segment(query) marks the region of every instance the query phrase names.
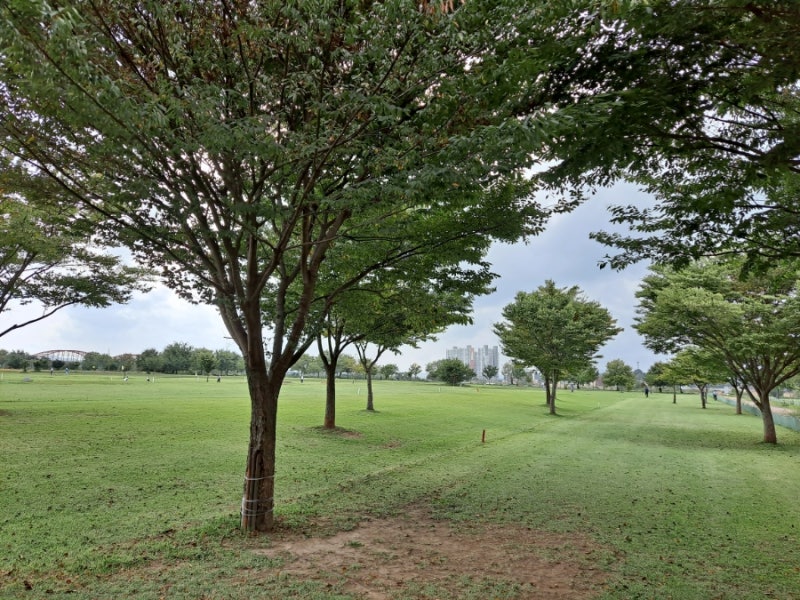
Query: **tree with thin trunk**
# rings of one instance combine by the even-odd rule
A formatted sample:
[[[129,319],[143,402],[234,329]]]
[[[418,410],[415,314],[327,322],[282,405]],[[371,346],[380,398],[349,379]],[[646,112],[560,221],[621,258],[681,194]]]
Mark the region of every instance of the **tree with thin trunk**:
[[[374,410],[374,397],[372,381],[375,366],[387,350],[398,354],[400,346],[416,347],[419,343],[435,339],[435,335],[451,324],[470,324],[474,296],[490,292],[489,283],[494,277],[486,268],[465,270],[456,267],[468,254],[467,249],[442,246],[433,265],[430,256],[416,258],[405,262],[402,269],[396,269],[369,280],[341,296],[333,307],[330,315],[342,329],[335,331],[339,346],[353,344],[367,381],[367,410]],[[450,252],[451,259],[446,258],[445,250]],[[330,396],[326,405],[332,405]],[[370,357],[370,347],[375,351]]]
[[[672,384],[672,381],[668,377],[666,373],[666,363],[659,361],[654,363],[650,367],[645,375],[645,382],[652,388],[656,388],[660,393],[664,387]]]
[[[381,344],[375,344],[374,352],[372,356],[369,355],[370,341],[364,340],[355,343],[358,359],[364,371],[367,385],[367,394],[366,411],[374,411],[373,374],[375,368],[382,355],[390,348]]]
[[[575,383],[578,387],[592,383],[598,380],[600,376],[598,369],[593,363],[578,369],[567,374],[568,380]]]
[[[346,336],[344,322],[336,319],[329,313],[324,324],[323,332],[317,338],[317,344],[320,360],[323,366],[326,378],[326,395],[323,425],[324,429],[334,429],[336,425],[336,379],[338,372],[339,360],[348,346],[353,343],[354,339]]]
[[[206,377],[208,383],[210,374],[217,364],[213,351],[203,348],[200,349],[195,349],[193,353],[194,355],[194,360],[197,367]]]
[[[730,384],[734,391],[736,397],[735,404],[735,411],[737,415],[743,415],[742,404],[742,400],[745,390],[745,386],[737,377],[733,375],[729,375],[727,382]]]
[[[556,414],[556,395],[558,383],[562,376],[572,371],[584,368],[592,363],[602,345],[620,331],[610,313],[598,303],[585,298],[578,287],[558,288],[552,280],[548,280],[534,292],[518,292],[514,301],[504,307],[502,314],[505,321],[494,324],[494,330],[501,342],[504,354],[515,359],[523,365],[537,367],[544,380],[547,404],[550,414]]]
[[[702,409],[707,409],[708,389],[709,385],[725,381],[729,376],[729,371],[721,357],[713,352],[690,346],[679,351],[669,362],[667,368],[674,380],[685,384],[692,383],[699,391]]]

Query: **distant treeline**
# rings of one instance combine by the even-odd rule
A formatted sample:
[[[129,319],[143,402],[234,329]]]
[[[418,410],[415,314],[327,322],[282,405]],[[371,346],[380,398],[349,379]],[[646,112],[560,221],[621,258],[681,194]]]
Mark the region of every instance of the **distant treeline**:
[[[225,375],[238,374],[244,372],[244,361],[238,352],[227,350],[211,350],[204,348],[195,348],[185,343],[176,342],[169,345],[160,351],[154,348],[147,349],[138,354],[127,353],[116,356],[98,352],[87,352],[80,361],[69,361],[39,357],[22,350],[11,351],[0,349],[0,368],[28,371],[46,371],[51,369],[60,371],[65,369],[91,371],[127,371],[154,372],[174,374],[189,373],[216,373]]]

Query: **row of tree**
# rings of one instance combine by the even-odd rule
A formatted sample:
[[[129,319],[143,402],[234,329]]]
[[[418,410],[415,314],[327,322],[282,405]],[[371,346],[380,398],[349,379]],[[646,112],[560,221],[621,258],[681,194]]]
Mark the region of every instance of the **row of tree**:
[[[619,358],[608,362],[605,372],[601,376],[594,363],[596,356],[590,356],[580,368],[569,370],[564,368],[562,364],[551,363],[558,379],[544,379],[545,388],[550,390],[547,403],[551,408],[551,412],[555,411],[554,405],[555,389],[560,385],[573,388],[596,383],[600,380],[603,387],[624,390],[632,389],[639,383],[632,368]],[[427,364],[428,379],[443,381],[451,385],[457,385],[475,378],[476,374],[471,368],[457,359],[444,359]],[[534,361],[540,365],[546,364],[544,359],[531,358],[527,361],[521,357],[503,364],[502,373],[506,381],[513,385],[523,383],[533,383],[543,376]],[[532,357],[537,354],[561,352],[563,357],[569,350],[565,347],[555,348],[552,344],[548,350],[540,337],[532,337],[524,345],[529,351],[527,356]],[[488,366],[483,369],[483,380],[491,380],[498,374],[498,367]],[[541,328],[547,328],[559,325],[538,320],[534,322]],[[522,332],[518,322],[517,335],[524,335],[531,332]],[[542,318],[548,318],[544,315],[538,316]]]
[[[244,362],[238,353],[222,349],[214,351],[204,348],[196,348],[184,343],[177,342],[167,345],[161,352],[153,348],[147,349],[139,354],[124,354],[116,356],[97,352],[87,352],[80,361],[67,362],[57,359],[53,360],[33,356],[22,350],[8,351],[0,349],[0,367],[12,369],[31,369],[38,370],[70,368],[91,371],[120,371],[131,372],[136,370],[148,373],[200,373],[208,375],[213,372],[221,374],[241,374],[244,370]]]
[[[386,331],[417,339],[467,317],[473,295],[487,292],[492,276],[484,260],[492,240],[513,241],[539,232],[552,212],[571,209],[593,187],[624,177],[646,186],[661,204],[656,212],[619,208],[614,217],[635,224],[646,239],[601,238],[625,250],[612,266],[646,254],[657,260],[681,260],[703,252],[743,251],[755,262],[765,247],[771,256],[798,253],[796,230],[798,65],[796,46],[799,7],[791,2],[631,0],[500,2],[261,3],[257,2],[77,0],[54,8],[48,0],[8,0],[0,4],[0,191],[7,222],[0,271],[12,294],[0,296],[0,312],[14,294],[43,300],[48,309],[79,302],[98,305],[126,299],[143,278],[112,261],[93,269],[92,247],[122,244],[149,273],[157,273],[182,296],[215,305],[245,361],[251,399],[251,421],[242,516],[244,529],[272,528],[277,407],[281,386],[290,369],[320,338],[333,345],[326,355],[336,360],[340,327],[352,338],[363,334],[351,315],[376,316],[358,343],[372,342],[368,363],[396,342]],[[53,265],[53,255],[69,258],[51,273],[65,278],[37,288],[35,264]],[[536,201],[536,190],[553,190],[556,200]],[[50,237],[64,241],[56,253],[43,242]],[[577,353],[563,368],[578,368]]]
[[[670,362],[654,365],[650,372],[651,381],[666,385],[692,383],[700,389],[703,408],[709,384],[727,383],[736,391],[737,411],[741,413],[741,401],[744,393],[760,411],[763,422],[765,443],[777,443],[777,434],[769,395],[800,373],[800,262],[795,259],[784,259],[756,269],[749,268],[747,259],[738,257],[700,259],[679,270],[665,266],[654,266],[639,288],[636,329],[644,336],[647,346],[657,352],[675,354]]]
[[[800,373],[800,260],[788,258],[755,268],[747,257],[729,256],[697,260],[679,268],[666,265],[654,265],[636,293],[639,302],[635,327],[644,336],[646,345],[657,353],[674,355],[670,362],[654,364],[648,373],[647,381],[654,386],[692,384],[699,388],[702,408],[706,406],[707,388],[712,384],[728,383],[736,392],[738,413],[745,393],[762,415],[765,443],[777,443],[777,434],[770,399],[770,394]],[[607,310],[584,298],[578,288],[557,288],[551,280],[532,293],[521,292],[503,311],[504,320],[494,326],[505,353],[521,365],[536,367],[543,376],[550,412],[554,414],[557,383],[563,380],[580,380],[579,373],[592,365],[599,347],[619,331]],[[603,379],[606,385],[630,386],[633,374],[622,361],[610,361]]]

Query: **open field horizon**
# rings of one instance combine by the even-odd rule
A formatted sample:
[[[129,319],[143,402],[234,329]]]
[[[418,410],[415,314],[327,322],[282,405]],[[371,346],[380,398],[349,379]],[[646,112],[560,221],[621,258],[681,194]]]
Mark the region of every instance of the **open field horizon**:
[[[321,380],[291,381],[283,388],[279,411],[276,501],[277,533],[248,537],[237,532],[249,419],[245,379],[161,378],[156,382],[100,375],[5,374],[0,383],[0,451],[3,457],[0,497],[0,589],[1,598],[393,598],[794,598],[800,594],[800,482],[796,476],[800,452],[800,433],[779,428],[779,446],[761,445],[761,420],[715,402],[703,411],[696,395],[653,394],[559,390],[557,417],[547,416],[542,390],[494,386],[452,388],[423,382],[375,382],[375,413],[366,411],[365,382],[342,381],[337,388],[337,431],[322,431],[325,387]],[[378,552],[376,538],[349,538],[327,553],[349,562],[322,569],[300,550],[299,542],[332,540],[379,525],[385,532],[416,524],[414,535]],[[465,572],[435,570],[459,557],[445,554],[447,539],[462,540],[458,551],[469,564]],[[418,556],[441,542],[437,560]],[[399,568],[392,581],[380,569]],[[400,555],[400,543],[417,557]],[[298,568],[310,559],[316,569]],[[472,544],[484,554],[469,554]]]

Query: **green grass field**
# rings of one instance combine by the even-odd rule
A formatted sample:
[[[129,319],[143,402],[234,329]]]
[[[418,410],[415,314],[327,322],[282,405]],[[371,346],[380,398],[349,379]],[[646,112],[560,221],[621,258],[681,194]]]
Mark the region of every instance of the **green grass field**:
[[[287,382],[280,404],[276,513],[283,530],[323,535],[353,528],[364,518],[403,514],[404,507],[424,505],[436,518],[456,523],[484,523],[589,537],[603,549],[606,582],[596,598],[755,599],[800,598],[800,434],[780,428],[778,447],[761,444],[761,421],[753,416],[735,416],[731,407],[713,403],[703,411],[696,396],[682,395],[674,406],[670,395],[584,391],[559,391],[559,417],[547,416],[541,391],[494,386],[450,388],[428,383],[376,382],[375,413],[367,413],[364,382],[339,384],[336,433],[321,431],[325,387],[319,379]],[[249,403],[243,379],[159,378],[154,384],[135,374],[126,384],[119,376],[26,374],[3,373],[0,390],[0,598],[304,598],[357,598],[361,596],[280,573],[280,563],[253,551],[270,543],[269,536],[243,536],[237,530],[248,431]],[[474,597],[529,598],[513,587],[493,590]],[[414,596],[448,598],[442,588]],[[168,589],[161,578],[168,566],[171,580]]]

